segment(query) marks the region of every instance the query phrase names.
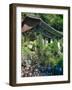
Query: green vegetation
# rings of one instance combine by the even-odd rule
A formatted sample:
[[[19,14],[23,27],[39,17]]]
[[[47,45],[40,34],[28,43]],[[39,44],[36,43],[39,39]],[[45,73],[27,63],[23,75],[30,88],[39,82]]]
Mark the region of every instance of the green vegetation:
[[[50,39],[44,37],[42,33],[43,33],[43,30],[39,29],[41,30],[35,31],[34,31],[22,33],[21,42],[21,54],[24,59],[22,60],[28,60],[26,61],[30,60],[31,62],[31,66],[38,65],[36,66],[40,65],[44,67],[48,67],[46,66],[51,65],[52,69],[53,68],[57,65],[58,65],[63,68],[63,42],[62,38],[60,39],[56,39],[54,38],[52,42],[47,41]],[[29,14],[22,13],[22,20],[24,19],[26,15],[28,15],[35,16],[40,18],[48,24],[57,30],[63,32],[63,15],[49,14],[39,14],[33,13],[35,14],[31,14],[27,13]],[[58,47],[58,43],[60,43],[60,48]]]
[[[37,62],[42,65],[45,66],[46,66],[50,63],[53,67],[54,66],[58,63],[62,62],[63,60],[63,56],[61,52],[59,54],[58,43],[56,39],[51,43],[44,43],[44,40],[41,34],[39,34],[36,39],[37,40],[31,41],[30,42],[29,38],[25,40],[27,41],[25,41],[23,36],[22,38],[22,44],[21,49],[22,47],[21,51],[22,49],[22,54],[28,59],[32,59],[30,60],[34,63]],[[27,38],[27,36],[25,37]]]

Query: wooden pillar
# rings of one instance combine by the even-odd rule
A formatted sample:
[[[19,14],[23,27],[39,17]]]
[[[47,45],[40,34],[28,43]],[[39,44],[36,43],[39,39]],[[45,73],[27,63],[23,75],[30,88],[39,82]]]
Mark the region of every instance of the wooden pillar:
[[[53,40],[51,39],[50,43],[53,43]]]
[[[60,42],[58,40],[58,48],[60,51]]]

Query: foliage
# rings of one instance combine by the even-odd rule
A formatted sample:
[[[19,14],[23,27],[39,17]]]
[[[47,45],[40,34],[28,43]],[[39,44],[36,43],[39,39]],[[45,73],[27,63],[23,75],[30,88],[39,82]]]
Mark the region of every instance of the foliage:
[[[49,24],[56,29],[62,32],[63,30],[63,15],[51,14],[45,14],[47,15],[43,14],[40,14],[40,16],[45,22]]]
[[[37,39],[33,41],[29,41],[29,40],[24,42],[23,44],[22,42],[22,49],[21,49],[23,54],[27,57],[27,56],[30,57],[30,58],[34,64],[36,61],[39,65],[40,64],[44,66],[48,66],[46,65],[50,64],[53,66],[54,66],[58,63],[59,63],[63,62],[63,58],[62,54],[59,54],[58,51],[59,50],[58,47],[57,40],[54,40],[53,43],[48,43],[46,44],[42,41],[44,40],[41,34],[40,33],[37,37]]]
[[[50,66],[55,67],[57,65],[61,66],[62,68],[63,66],[63,41],[61,38],[60,40],[54,39],[52,43],[48,43],[48,41],[46,44],[46,40],[47,41],[49,40],[43,36],[42,31],[43,30],[34,31],[32,30],[31,32],[27,32],[22,35],[21,40],[21,53],[24,57],[25,59],[30,60],[31,60],[31,65],[37,65],[35,64],[40,65],[41,65],[45,67],[49,66],[47,65],[52,65]],[[29,14],[22,13],[22,19],[24,19],[26,15],[36,16],[40,18],[48,24],[49,24],[56,29],[60,31],[63,31],[63,15],[49,14],[35,14],[37,13],[32,14],[28,13]],[[58,46],[58,42],[60,42],[60,44],[61,50],[59,50]]]

